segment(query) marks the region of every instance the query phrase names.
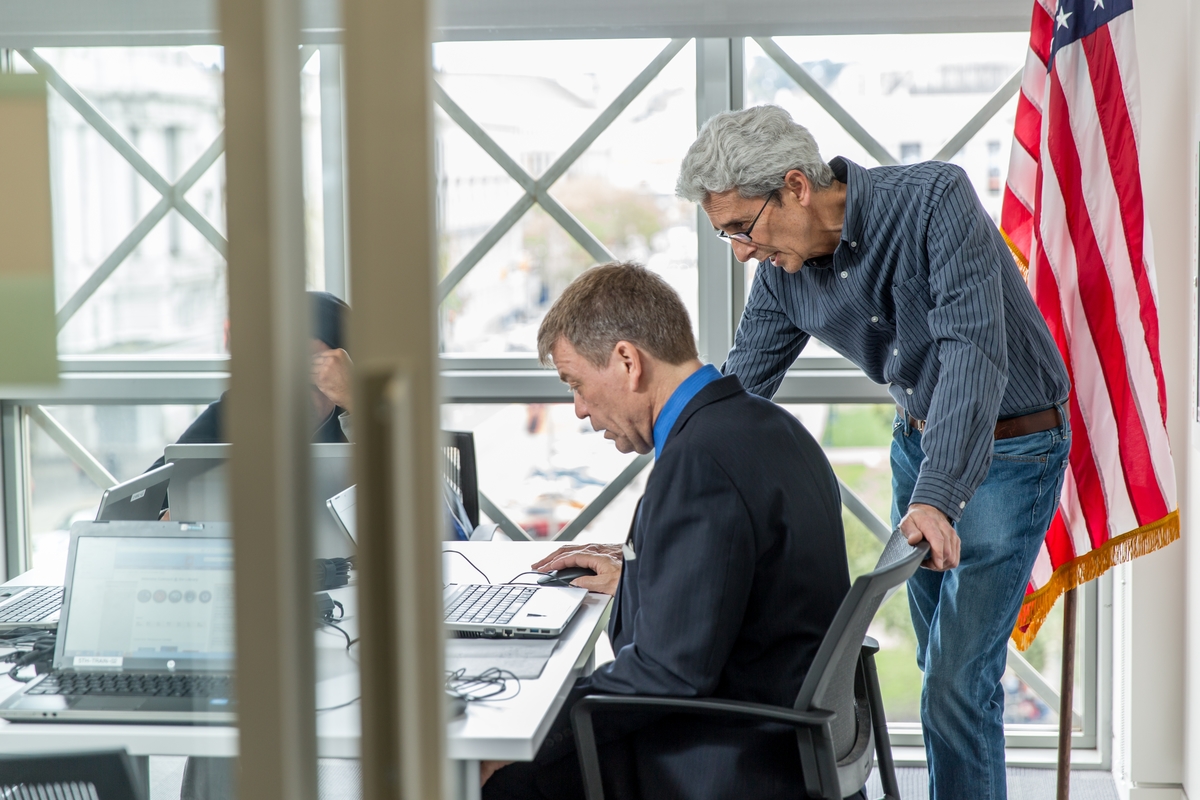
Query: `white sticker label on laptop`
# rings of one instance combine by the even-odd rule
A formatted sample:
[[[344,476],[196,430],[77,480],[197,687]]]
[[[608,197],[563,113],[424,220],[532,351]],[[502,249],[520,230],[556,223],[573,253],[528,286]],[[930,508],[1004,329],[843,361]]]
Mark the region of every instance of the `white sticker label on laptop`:
[[[120,668],[123,664],[123,657],[118,656],[114,657],[92,656],[76,656],[73,660],[73,666],[77,668],[82,667],[107,667]]]
[[[145,496],[147,490],[143,489],[133,494],[130,498],[131,502],[136,501],[140,499]]]

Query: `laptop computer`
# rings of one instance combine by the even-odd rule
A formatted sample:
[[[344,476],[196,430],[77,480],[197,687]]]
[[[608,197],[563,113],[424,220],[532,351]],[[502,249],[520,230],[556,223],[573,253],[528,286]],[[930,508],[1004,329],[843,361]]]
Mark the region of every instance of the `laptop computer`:
[[[234,656],[233,555],[229,524],[143,521],[79,522],[72,526],[68,556],[66,593],[59,625],[52,671],[37,678],[0,704],[0,718],[16,721],[41,721],[231,724],[237,719],[232,679]]]
[[[330,498],[325,503],[339,529],[356,544],[356,485],[350,487]]]
[[[552,638],[560,635],[581,606],[588,590],[576,587],[549,587],[527,584],[478,584],[458,585],[452,584],[444,587],[445,626],[457,635],[493,638]]]
[[[128,520],[154,521],[158,519],[166,497],[170,480],[175,468],[173,464],[167,464],[162,467],[149,471],[130,480],[116,485],[103,492],[95,521]]]

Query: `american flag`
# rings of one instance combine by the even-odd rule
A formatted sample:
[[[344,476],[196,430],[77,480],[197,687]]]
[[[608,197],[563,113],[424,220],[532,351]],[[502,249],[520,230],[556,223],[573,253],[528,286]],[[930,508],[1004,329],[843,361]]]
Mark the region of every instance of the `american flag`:
[[[1073,439],[1060,505],[1038,557],[1013,637],[1021,648],[1028,647],[1058,596],[1118,564],[1162,547],[1180,536],[1174,469],[1166,429],[1167,405],[1159,347],[1158,303],[1149,226],[1145,218],[1139,165],[1140,119],[1139,81],[1131,0],[1035,0],[1030,42],[1017,110],[1013,145],[1000,226],[1025,273],[1029,287],[1065,360],[1071,376],[1070,415]]]

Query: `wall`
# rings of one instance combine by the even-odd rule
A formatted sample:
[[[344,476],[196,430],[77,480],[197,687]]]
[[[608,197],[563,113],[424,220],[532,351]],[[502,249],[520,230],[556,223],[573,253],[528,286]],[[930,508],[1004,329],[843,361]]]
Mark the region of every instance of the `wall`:
[[[1114,690],[1114,770],[1122,796],[1137,800],[1181,798],[1186,765],[1184,746],[1185,716],[1191,730],[1199,731],[1200,714],[1191,712],[1192,701],[1181,702],[1185,695],[1185,648],[1192,666],[1195,636],[1185,645],[1185,593],[1189,609],[1200,601],[1200,588],[1185,588],[1185,571],[1196,574],[1186,545],[1192,525],[1188,466],[1193,428],[1191,404],[1192,345],[1187,331],[1192,330],[1191,177],[1194,170],[1188,151],[1188,88],[1189,0],[1145,0],[1135,5],[1141,80],[1142,115],[1140,156],[1147,214],[1153,233],[1158,281],[1162,337],[1161,352],[1167,383],[1170,437],[1173,443],[1184,528],[1183,540],[1135,562],[1115,575],[1117,647],[1125,646],[1124,659],[1118,651]],[[1188,764],[1188,776],[1200,778],[1200,766]],[[1194,797],[1200,797],[1200,786],[1191,781]]]

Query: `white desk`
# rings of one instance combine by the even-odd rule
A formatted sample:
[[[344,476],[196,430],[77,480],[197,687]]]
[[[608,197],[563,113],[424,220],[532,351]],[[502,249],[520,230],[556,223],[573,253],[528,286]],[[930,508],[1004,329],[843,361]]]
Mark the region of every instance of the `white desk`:
[[[522,680],[519,694],[510,700],[472,702],[465,717],[448,725],[448,756],[465,763],[466,794],[471,797],[471,775],[477,776],[479,760],[531,760],[536,753],[575,679],[589,672],[592,650],[609,617],[610,597],[592,594],[567,628],[538,680]],[[103,747],[123,747],[132,755],[235,756],[238,748],[236,728],[195,726],[8,723],[0,720],[0,753],[64,752]],[[323,630],[316,633],[317,707],[333,706],[359,696],[357,663],[345,653],[345,640],[337,631]],[[446,548],[463,552],[496,583],[506,582],[556,547],[550,543],[446,543]],[[341,709],[318,713],[318,752],[321,757],[358,758],[360,733],[359,703]],[[443,555],[445,581],[461,583],[483,582],[483,578],[460,556]],[[347,608],[346,630],[356,637],[353,586],[331,592]],[[61,583],[61,576],[31,571],[8,583],[26,585]],[[0,699],[19,689],[20,684],[0,676]]]

